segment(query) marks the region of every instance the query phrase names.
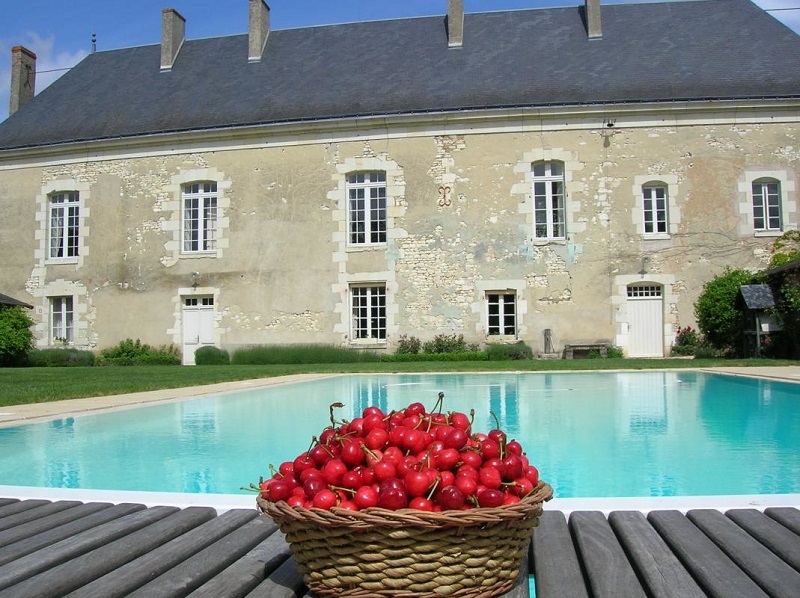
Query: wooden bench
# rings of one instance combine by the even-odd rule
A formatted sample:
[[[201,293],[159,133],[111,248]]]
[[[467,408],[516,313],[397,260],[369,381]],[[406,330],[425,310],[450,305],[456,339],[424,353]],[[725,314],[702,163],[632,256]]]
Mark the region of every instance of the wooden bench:
[[[598,351],[601,357],[606,357],[607,355],[609,345],[606,343],[572,343],[565,345],[564,354],[564,359],[573,359],[575,351],[590,353],[592,351]]]

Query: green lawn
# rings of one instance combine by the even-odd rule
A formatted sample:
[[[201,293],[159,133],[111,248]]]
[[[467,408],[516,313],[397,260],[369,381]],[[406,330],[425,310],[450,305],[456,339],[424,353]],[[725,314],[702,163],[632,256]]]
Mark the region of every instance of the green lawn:
[[[222,382],[305,373],[363,373],[518,371],[560,371],[583,370],[690,368],[721,366],[740,367],[798,365],[797,361],[766,360],[680,359],[597,359],[476,362],[384,362],[351,364],[246,365],[180,367],[176,366],[82,367],[22,368],[0,368],[0,407],[19,404],[43,402],[210,384]]]

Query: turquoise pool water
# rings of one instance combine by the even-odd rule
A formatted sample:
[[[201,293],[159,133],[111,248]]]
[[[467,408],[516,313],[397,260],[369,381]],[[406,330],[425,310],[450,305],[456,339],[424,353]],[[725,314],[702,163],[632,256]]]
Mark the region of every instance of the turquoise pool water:
[[[0,428],[0,484],[20,486],[231,494],[268,473],[268,465],[294,458],[328,423],[329,404],[340,400],[346,407],[337,412],[348,420],[372,403],[388,411],[418,400],[432,408],[439,391],[445,392],[445,410],[476,410],[475,431],[487,431],[495,426],[489,412],[497,413],[510,436],[519,440],[543,479],[552,484],[558,497],[640,497],[800,493],[800,385],[729,376],[680,371],[676,372],[346,376],[10,428]]]

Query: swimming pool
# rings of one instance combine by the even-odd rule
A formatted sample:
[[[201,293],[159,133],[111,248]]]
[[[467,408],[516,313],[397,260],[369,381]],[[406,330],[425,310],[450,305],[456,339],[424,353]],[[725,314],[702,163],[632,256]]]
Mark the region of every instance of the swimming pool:
[[[439,391],[445,392],[445,410],[476,410],[475,430],[484,431],[494,427],[490,412],[497,413],[510,436],[518,438],[545,480],[552,484],[558,497],[645,497],[800,493],[800,385],[688,371],[655,372],[341,376],[281,386],[16,427],[0,429],[0,484],[21,486],[190,493],[233,494],[268,471],[268,463],[279,464],[306,449],[311,438],[327,424],[329,403],[343,401],[342,417],[351,418],[372,403],[388,411],[418,399],[431,407]]]

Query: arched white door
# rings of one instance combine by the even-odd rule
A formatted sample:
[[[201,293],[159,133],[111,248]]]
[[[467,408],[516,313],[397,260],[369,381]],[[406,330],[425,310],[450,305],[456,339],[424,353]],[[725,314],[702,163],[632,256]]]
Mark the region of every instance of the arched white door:
[[[664,353],[663,324],[663,289],[661,285],[651,284],[637,284],[627,286],[627,306],[629,329],[629,336],[628,357],[663,357]]]

